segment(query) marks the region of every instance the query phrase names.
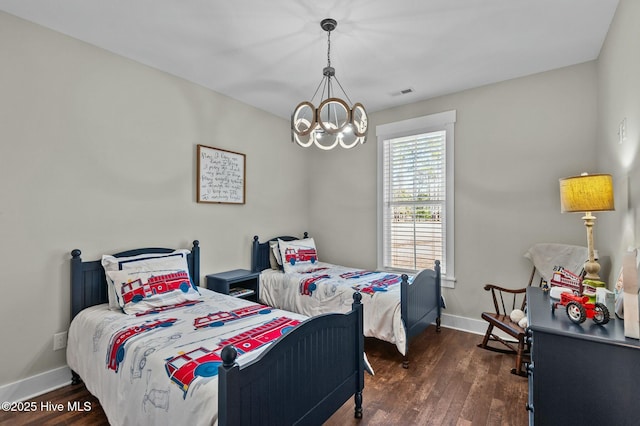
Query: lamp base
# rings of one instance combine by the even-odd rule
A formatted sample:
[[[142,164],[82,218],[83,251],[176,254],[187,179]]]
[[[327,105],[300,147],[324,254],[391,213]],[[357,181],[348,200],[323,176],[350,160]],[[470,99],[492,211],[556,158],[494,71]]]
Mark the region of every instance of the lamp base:
[[[591,280],[596,280],[596,281],[600,280],[600,278],[598,274],[600,270],[600,266],[598,262],[594,260],[595,261],[589,261],[585,262],[584,267],[584,269],[586,273],[584,279]]]
[[[586,227],[587,237],[588,259],[584,265],[585,273],[586,271],[585,279],[596,280],[600,279],[598,273],[600,269],[600,266],[595,259],[595,253],[593,239],[593,229],[595,222],[596,217],[590,212],[585,212],[585,214],[582,218]]]

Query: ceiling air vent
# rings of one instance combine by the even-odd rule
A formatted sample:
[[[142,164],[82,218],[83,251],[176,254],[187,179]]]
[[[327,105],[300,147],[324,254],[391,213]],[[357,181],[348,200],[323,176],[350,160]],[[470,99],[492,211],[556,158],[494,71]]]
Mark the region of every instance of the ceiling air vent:
[[[406,95],[414,92],[414,89],[412,88],[406,88],[393,93],[392,92],[392,96],[395,96]]]

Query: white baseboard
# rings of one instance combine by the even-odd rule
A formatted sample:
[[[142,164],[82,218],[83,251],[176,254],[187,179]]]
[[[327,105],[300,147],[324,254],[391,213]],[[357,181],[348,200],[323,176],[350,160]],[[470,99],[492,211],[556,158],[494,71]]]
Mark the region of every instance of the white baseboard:
[[[442,314],[441,319],[441,325],[445,327],[471,333],[481,335],[483,336],[486,332],[488,325],[487,321],[463,317],[452,315]],[[494,327],[493,333],[508,341],[515,341],[512,337]]]
[[[467,332],[475,334],[484,335],[488,326],[486,321],[446,314],[443,313],[441,316],[441,326]]]
[[[14,402],[27,400],[62,387],[71,383],[71,370],[66,366],[64,366],[12,383],[0,386],[0,401]]]

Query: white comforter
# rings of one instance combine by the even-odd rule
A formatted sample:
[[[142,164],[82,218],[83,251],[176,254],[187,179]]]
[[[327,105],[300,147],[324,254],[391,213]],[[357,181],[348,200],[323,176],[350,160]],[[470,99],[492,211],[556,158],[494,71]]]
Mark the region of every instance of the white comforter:
[[[200,288],[204,300],[194,305],[139,317],[109,310],[107,304],[86,308],[72,321],[68,337],[67,360],[69,367],[80,375],[90,392],[99,399],[111,425],[159,425],[168,424],[209,425],[218,423],[218,393],[217,364],[212,363],[191,381],[182,387],[178,384],[181,370],[170,373],[171,368],[186,364],[184,353],[195,359],[199,356],[210,356],[219,351],[221,342],[275,319],[285,317],[302,321],[303,316],[271,308],[258,310],[250,315],[213,327],[200,327],[203,323],[193,320],[221,311],[229,312],[256,304],[248,301],[219,294]],[[112,334],[137,329],[126,338],[122,338],[121,351],[113,350]],[[238,357],[238,363],[242,365],[257,356],[267,344]]]
[[[318,262],[305,272],[293,272],[285,273],[279,270],[268,269],[261,272],[260,281],[260,300],[267,305],[309,316],[314,316],[326,313],[344,313],[350,311],[353,300],[353,293],[357,290],[361,291],[364,310],[364,336],[373,337],[395,344],[400,353],[406,355],[406,334],[401,317],[399,276],[383,272],[374,272],[340,266],[322,262]],[[316,289],[309,291],[309,284],[305,285],[305,280],[311,279]]]

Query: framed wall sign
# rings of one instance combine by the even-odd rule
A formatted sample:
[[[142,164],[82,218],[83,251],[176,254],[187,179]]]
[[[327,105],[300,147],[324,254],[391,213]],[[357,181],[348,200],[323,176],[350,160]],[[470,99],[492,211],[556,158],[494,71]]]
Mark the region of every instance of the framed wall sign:
[[[245,204],[245,166],[246,158],[245,154],[225,150],[201,145],[197,145],[197,202],[204,203],[214,203]]]

